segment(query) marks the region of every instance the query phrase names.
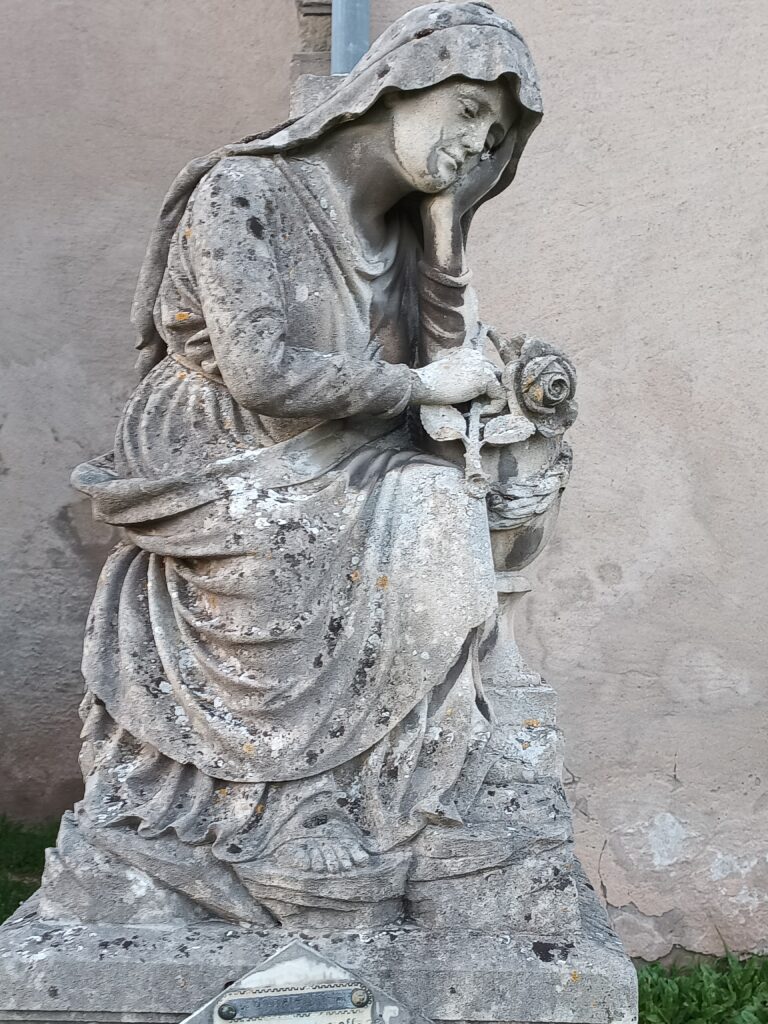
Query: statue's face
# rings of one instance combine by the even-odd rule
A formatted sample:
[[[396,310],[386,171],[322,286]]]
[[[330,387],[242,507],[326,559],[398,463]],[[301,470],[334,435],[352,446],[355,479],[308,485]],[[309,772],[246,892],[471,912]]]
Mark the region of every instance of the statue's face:
[[[515,103],[508,91],[500,82],[486,83],[454,78],[431,88],[413,93],[399,93],[391,104],[394,153],[403,175],[413,188],[421,192],[436,193],[448,187],[477,162],[485,149],[494,149],[507,134],[515,118]]]

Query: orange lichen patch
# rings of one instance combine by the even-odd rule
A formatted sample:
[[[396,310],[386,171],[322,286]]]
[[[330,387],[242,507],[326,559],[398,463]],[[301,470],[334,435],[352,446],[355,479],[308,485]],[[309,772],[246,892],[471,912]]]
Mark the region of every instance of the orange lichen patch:
[[[229,796],[231,791],[229,787],[223,787],[215,791],[215,792],[218,799],[222,800]]]
[[[189,239],[191,237],[192,233],[192,229],[189,227],[187,227],[184,232],[184,237],[185,239]]]
[[[347,576],[351,583],[356,583],[360,582],[361,576],[360,572],[355,569]]]
[[[527,741],[523,741],[521,744],[522,749],[524,749],[524,750],[529,748],[531,744]]]
[[[382,575],[377,578],[376,584],[377,588],[382,589],[386,589],[389,584],[389,580],[387,575]]]
[[[175,314],[175,320],[178,322],[184,322],[190,319],[191,315],[190,311],[180,311]]]
[[[572,982],[576,983],[580,981],[582,976],[578,971],[574,970],[570,974],[570,978]]]
[[[541,724],[540,719],[526,719],[523,723],[524,726],[528,728],[538,728]]]
[[[255,809],[256,813],[260,815],[263,814],[266,809],[266,805],[264,803],[260,803],[256,805]]]
[[[186,372],[182,370],[177,373],[177,378],[181,380],[185,380],[187,376]]]
[[[242,748],[243,752],[249,755],[253,753],[255,748],[254,749],[254,744],[250,742],[244,743]]]

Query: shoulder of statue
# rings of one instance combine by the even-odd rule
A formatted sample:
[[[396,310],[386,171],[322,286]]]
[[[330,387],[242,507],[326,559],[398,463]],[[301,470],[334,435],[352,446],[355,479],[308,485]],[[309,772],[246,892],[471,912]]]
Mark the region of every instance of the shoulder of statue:
[[[207,221],[209,217],[226,221],[233,217],[254,216],[266,223],[270,219],[278,200],[277,189],[280,183],[280,176],[270,156],[230,156],[222,159],[201,178],[188,204],[186,215],[188,221],[202,218]]]
[[[223,157],[201,180],[200,185],[219,186],[223,192],[235,193],[245,184],[255,192],[271,193],[281,180],[280,174],[271,155],[236,155]]]

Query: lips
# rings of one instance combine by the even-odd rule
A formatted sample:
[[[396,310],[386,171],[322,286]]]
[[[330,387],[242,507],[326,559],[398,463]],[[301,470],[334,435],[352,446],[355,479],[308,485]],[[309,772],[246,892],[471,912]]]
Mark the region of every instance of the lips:
[[[441,155],[446,159],[452,164],[452,169],[456,171],[458,170],[460,165],[458,159],[451,153],[447,150],[442,148],[440,150]]]

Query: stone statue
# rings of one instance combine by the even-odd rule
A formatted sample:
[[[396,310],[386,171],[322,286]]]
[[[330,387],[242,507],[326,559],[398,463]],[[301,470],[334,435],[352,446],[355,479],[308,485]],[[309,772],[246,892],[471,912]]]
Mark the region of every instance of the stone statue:
[[[143,376],[124,409],[112,453],[76,469],[73,484],[91,498],[95,517],[124,531],[99,580],[85,636],[84,799],[63,822],[58,847],[49,855],[39,911],[42,920],[150,923],[221,921],[342,931],[392,925],[552,935],[581,931],[585,881],[572,854],[569,818],[560,782],[552,691],[519,658],[507,609],[529,588],[519,573],[547,542],[571,465],[563,434],[576,417],[574,367],[562,353],[537,338],[508,339],[482,322],[465,257],[468,230],[477,207],[507,189],[542,109],[528,48],[513,27],[482,2],[420,6],[393,24],[326,98],[291,122],[190,163],[167,195],[142,271],[134,307]]]

